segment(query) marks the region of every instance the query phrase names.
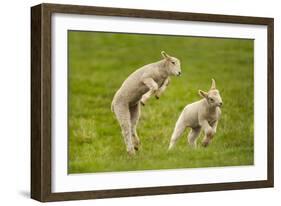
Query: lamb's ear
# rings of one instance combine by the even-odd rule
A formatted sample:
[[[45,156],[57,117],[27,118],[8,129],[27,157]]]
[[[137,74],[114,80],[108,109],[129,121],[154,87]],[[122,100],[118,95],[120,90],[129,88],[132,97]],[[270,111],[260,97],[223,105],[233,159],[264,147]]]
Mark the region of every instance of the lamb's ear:
[[[212,84],[210,90],[212,90],[216,89],[216,83],[214,79],[212,79]]]
[[[206,98],[208,97],[208,93],[201,90],[199,90],[198,93],[201,97]]]
[[[164,51],[162,51],[161,54],[163,58],[168,59],[170,56]]]

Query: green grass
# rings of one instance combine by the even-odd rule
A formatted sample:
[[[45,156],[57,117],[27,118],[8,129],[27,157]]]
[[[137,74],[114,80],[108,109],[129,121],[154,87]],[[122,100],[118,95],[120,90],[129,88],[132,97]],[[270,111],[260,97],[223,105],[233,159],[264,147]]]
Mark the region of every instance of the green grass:
[[[118,34],[90,32],[78,32],[72,31],[68,33],[69,59],[69,169],[68,173],[84,173],[114,171],[148,170],[163,169],[227,166],[252,165],[254,160],[253,154],[254,150],[253,125],[253,50],[254,44],[252,40],[209,38],[179,37],[148,35]],[[111,102],[114,94],[128,75],[138,68],[148,63],[157,61],[162,57],[159,52],[163,50],[180,59],[182,67],[182,76],[172,78],[172,82],[159,100],[153,98],[149,100],[146,106],[142,108],[142,113],[138,128],[138,132],[143,145],[135,157],[128,157],[118,123],[110,109]],[[172,152],[167,152],[168,144],[176,121],[185,105],[199,99],[198,89],[208,90],[211,83],[211,78],[215,78],[223,100],[222,116],[214,140],[208,148],[199,147],[195,150],[186,144],[187,130],[183,135]],[[203,139],[201,134],[198,143]]]

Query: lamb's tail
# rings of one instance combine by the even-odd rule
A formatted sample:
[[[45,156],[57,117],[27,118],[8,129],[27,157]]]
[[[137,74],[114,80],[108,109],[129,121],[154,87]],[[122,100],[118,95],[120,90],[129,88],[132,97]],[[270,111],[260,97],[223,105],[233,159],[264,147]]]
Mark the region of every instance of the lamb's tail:
[[[116,101],[116,96],[119,90],[117,90],[117,91],[113,97],[111,104],[111,111],[114,112],[114,105]]]
[[[111,111],[114,112],[114,101],[112,101],[111,106]]]

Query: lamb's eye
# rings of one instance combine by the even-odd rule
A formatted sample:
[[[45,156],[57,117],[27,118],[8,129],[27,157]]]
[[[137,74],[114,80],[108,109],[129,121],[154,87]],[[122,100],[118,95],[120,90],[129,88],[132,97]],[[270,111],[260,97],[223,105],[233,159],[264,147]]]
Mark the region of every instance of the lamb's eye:
[[[174,61],[170,62],[174,65],[175,65],[175,62]]]
[[[210,102],[214,102],[214,99],[210,98],[209,97]]]

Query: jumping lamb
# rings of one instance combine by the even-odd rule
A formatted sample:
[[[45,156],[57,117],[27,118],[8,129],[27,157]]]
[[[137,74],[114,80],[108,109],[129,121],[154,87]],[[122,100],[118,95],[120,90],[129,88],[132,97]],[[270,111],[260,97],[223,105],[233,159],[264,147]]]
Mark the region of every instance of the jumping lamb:
[[[111,107],[112,110],[115,114],[118,121],[120,125],[126,146],[127,151],[129,155],[134,155],[136,150],[139,148],[140,142],[136,129],[137,125],[140,115],[140,104],[145,105],[148,99],[152,96],[156,96],[157,100],[164,91],[169,83],[169,76],[179,76],[181,73],[180,61],[176,58],[170,56],[163,51],[161,52],[163,59],[159,61],[146,65],[138,69],[134,72],[128,76],[114,96]]]
[[[216,88],[216,84],[214,79],[212,79],[212,84],[209,92],[205,92],[199,89],[199,94],[203,99],[187,105],[182,112],[177,121],[170,141],[169,150],[173,148],[176,142],[182,134],[187,127],[192,128],[188,135],[188,141],[191,146],[196,147],[196,139],[200,133],[202,128],[205,134],[203,139],[202,146],[208,146],[216,132],[218,121],[221,115],[221,111],[220,107],[223,105],[222,99],[219,92]]]

